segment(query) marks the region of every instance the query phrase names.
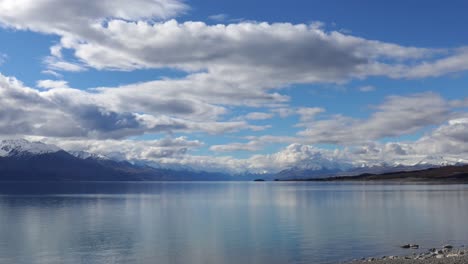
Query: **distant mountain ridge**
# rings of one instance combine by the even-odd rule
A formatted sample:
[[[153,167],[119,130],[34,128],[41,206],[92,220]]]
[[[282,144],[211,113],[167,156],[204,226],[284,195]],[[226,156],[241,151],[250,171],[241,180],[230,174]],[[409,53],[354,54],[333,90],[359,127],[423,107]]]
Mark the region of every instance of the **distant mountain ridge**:
[[[0,141],[0,157],[14,156],[19,155],[37,155],[57,152],[61,150],[61,149],[53,145],[46,144],[41,142],[30,142],[26,140],[22,139],[13,139],[9,140],[4,140]]]
[[[321,178],[331,177],[354,176],[364,174],[378,174],[409,171],[414,171],[453,165],[460,165],[467,164],[462,160],[452,160],[437,156],[429,156],[415,161],[415,165],[403,165],[395,162],[394,164],[383,163],[371,165],[363,164],[359,166],[328,159],[320,155],[315,156],[309,160],[305,160],[293,167],[287,168],[277,173],[253,173],[246,171],[242,173],[232,174],[221,172],[209,172],[197,170],[189,166],[171,166],[138,160],[134,161],[114,160],[106,156],[82,151],[66,151],[56,146],[38,142],[32,142],[22,139],[0,140],[0,181],[43,180],[59,181],[63,180],[76,181],[161,181],[204,180],[208,181],[247,180],[259,179],[272,180],[276,179],[285,180]]]
[[[327,167],[325,166],[313,169],[308,168],[294,167],[283,170],[276,174],[276,178],[285,180],[288,179],[317,179],[331,177],[344,177],[355,176],[363,174],[379,174],[399,172],[408,172],[429,169],[450,166],[460,166],[468,164],[465,160],[452,160],[441,157],[428,156],[416,162],[412,165],[405,165],[398,163],[388,164],[390,163],[383,163],[371,165],[362,164],[361,166],[331,166]]]
[[[205,180],[231,180],[230,176],[220,173],[177,171],[166,169],[155,168],[143,165],[136,165],[126,161],[116,161],[109,159],[104,156],[83,152],[67,152],[53,145],[50,145],[39,142],[31,142],[22,140],[0,140],[0,181],[140,181]]]
[[[411,171],[405,171],[393,172],[378,174],[373,174],[367,173],[355,176],[341,176],[324,178],[316,179],[318,178],[299,179],[303,181],[387,181],[410,182],[443,182],[466,183],[468,182],[468,165],[457,165],[459,166],[450,165],[448,166]]]

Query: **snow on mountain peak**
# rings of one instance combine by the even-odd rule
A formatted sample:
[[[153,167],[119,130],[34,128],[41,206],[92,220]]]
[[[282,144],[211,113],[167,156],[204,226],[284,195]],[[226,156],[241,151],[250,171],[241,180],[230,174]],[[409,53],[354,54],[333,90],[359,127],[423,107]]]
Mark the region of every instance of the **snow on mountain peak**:
[[[84,151],[69,151],[70,154],[78,158],[82,159],[86,159],[91,158],[89,159],[105,160],[109,160],[109,158],[103,155],[91,153]]]
[[[22,139],[10,139],[6,140],[0,140],[0,156],[12,156],[26,154],[31,154],[36,155],[40,154],[53,153],[60,151],[61,149],[54,145],[51,145],[40,142],[30,142],[26,140]]]

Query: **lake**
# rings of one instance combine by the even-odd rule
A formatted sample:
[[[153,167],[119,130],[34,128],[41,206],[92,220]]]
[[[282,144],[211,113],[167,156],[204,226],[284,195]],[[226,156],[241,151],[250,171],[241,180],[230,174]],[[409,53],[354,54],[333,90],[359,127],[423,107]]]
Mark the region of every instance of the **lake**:
[[[251,263],[279,264],[292,263],[335,263],[362,257],[403,254],[408,254],[413,251],[400,249],[399,245],[407,243],[418,243],[423,248],[437,247],[447,243],[459,246],[468,242],[468,185],[439,185],[283,182],[137,182],[126,183],[0,183],[0,263],[154,263],[189,264],[224,263],[228,264]]]

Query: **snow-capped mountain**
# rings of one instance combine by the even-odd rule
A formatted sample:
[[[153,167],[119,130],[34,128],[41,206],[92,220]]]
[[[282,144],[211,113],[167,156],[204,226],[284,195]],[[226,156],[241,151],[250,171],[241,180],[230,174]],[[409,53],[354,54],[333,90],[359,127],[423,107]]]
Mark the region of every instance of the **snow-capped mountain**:
[[[69,151],[70,154],[78,158],[86,160],[85,159],[105,160],[112,160],[106,156],[99,154],[92,153],[84,151]]]
[[[85,152],[68,152],[56,146],[46,144],[39,142],[31,142],[22,139],[20,140],[4,140],[0,141],[0,181],[146,181],[163,181],[200,180],[228,180],[232,177],[226,174],[220,173],[181,171],[166,169],[155,168],[148,165],[144,166],[133,164],[127,161],[117,161],[103,156]]]
[[[4,140],[0,141],[0,157],[12,156],[25,155],[37,155],[49,153],[54,153],[62,150],[56,146],[47,144],[40,142],[30,142],[26,140],[22,139],[12,139],[10,140]]]
[[[352,162],[329,157],[319,154],[311,155],[290,167],[285,168],[278,173],[250,173],[246,170],[235,175],[219,171],[204,171],[184,165],[160,164],[153,162],[137,160],[128,161],[82,151],[65,151],[56,146],[39,142],[31,142],[22,139],[0,140],[0,176],[3,169],[4,175],[16,173],[11,168],[17,165],[18,173],[28,178],[30,174],[39,174],[42,169],[45,178],[52,174],[68,177],[77,173],[83,178],[93,175],[101,179],[103,175],[110,178],[116,177],[120,179],[141,179],[146,178],[171,180],[176,178],[188,180],[196,178],[204,179],[211,174],[210,179],[242,179],[247,180],[254,177],[272,179],[315,178],[334,176],[350,176],[368,173],[374,174],[404,171],[411,171],[453,165],[459,165],[468,164],[468,160],[457,159],[440,156],[415,156],[410,159],[385,161],[374,160],[370,161],[363,160]]]
[[[468,165],[468,160],[457,158],[446,157],[440,156],[428,155],[426,156],[412,157],[412,159],[383,161],[374,160],[368,161],[363,160],[352,163],[329,159],[319,156],[315,159],[305,160],[297,165],[283,170],[275,175],[275,177],[284,179],[291,178],[320,178],[332,176],[353,176],[366,173],[375,174],[420,170],[432,168],[436,168],[454,165]]]
[[[460,159],[458,158],[444,157],[442,156],[428,155],[415,164],[416,165],[427,165],[440,166],[444,166],[460,164],[467,164],[468,162],[467,160]]]

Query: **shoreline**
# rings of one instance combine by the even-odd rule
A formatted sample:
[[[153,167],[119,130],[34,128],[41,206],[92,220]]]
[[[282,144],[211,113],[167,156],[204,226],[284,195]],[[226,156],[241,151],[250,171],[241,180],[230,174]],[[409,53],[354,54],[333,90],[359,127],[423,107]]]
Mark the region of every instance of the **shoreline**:
[[[424,252],[415,253],[408,255],[398,256],[394,256],[372,257],[353,260],[348,262],[344,262],[344,264],[357,264],[366,263],[389,264],[401,264],[399,263],[408,264],[417,263],[440,264],[461,264],[468,263],[468,249],[463,246],[456,248],[450,245],[446,245],[441,248],[433,248],[428,250]],[[409,247],[411,245],[405,245]]]

